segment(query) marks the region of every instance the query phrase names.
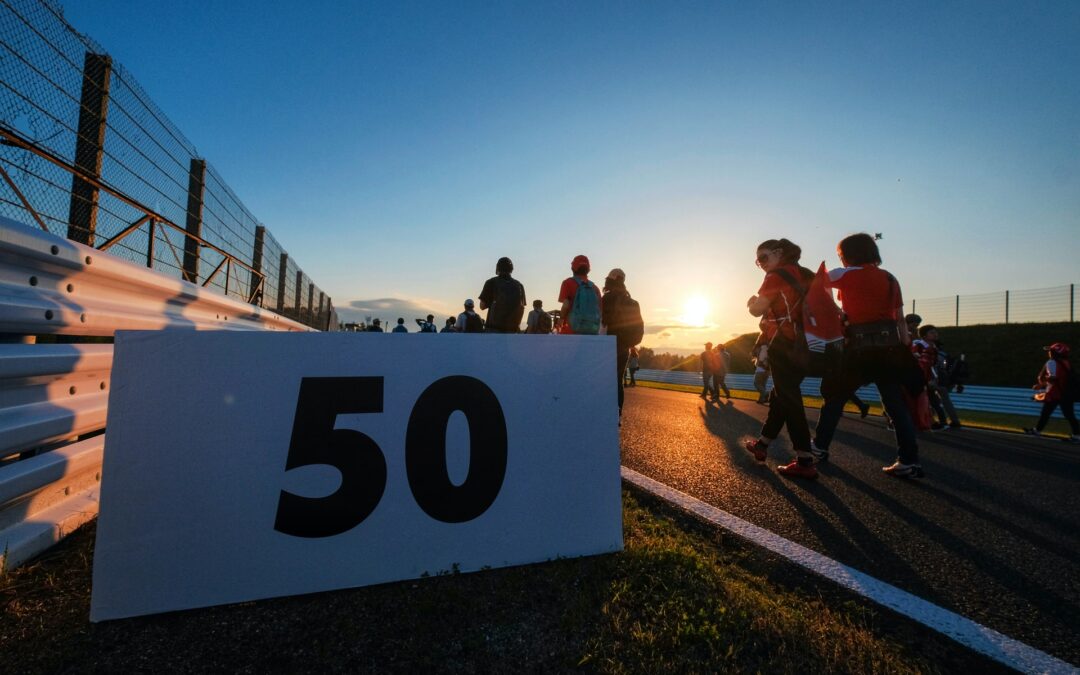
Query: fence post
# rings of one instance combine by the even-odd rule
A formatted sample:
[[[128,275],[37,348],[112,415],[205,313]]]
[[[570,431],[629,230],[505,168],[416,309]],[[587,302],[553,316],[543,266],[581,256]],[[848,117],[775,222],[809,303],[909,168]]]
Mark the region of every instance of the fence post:
[[[155,250],[156,228],[156,223],[155,219],[151,217],[148,222],[148,241],[146,262],[146,266],[151,269],[153,269]]]
[[[263,250],[265,235],[265,225],[256,226],[252,258],[252,270],[249,288],[249,293],[255,289],[263,277],[262,273]],[[263,306],[263,300],[265,292],[265,282],[257,297],[257,306]]]
[[[84,57],[84,67],[75,151],[75,166],[83,173],[100,180],[101,174],[112,62],[109,56],[87,52]],[[73,175],[69,209],[69,224],[67,238],[94,247],[99,194],[98,188],[77,175]]]
[[[284,314],[284,309],[288,255],[287,253],[280,253],[279,273],[277,294],[277,303],[276,310],[278,314]]]
[[[1005,290],[1005,324],[1009,324],[1009,304],[1010,294],[1009,290]]]
[[[304,322],[310,326],[314,323],[313,316],[314,304],[314,283],[309,283],[308,290],[307,313],[307,321]]]
[[[301,321],[302,291],[303,279],[303,275],[302,271],[298,269],[296,274],[295,291],[295,314],[293,318],[298,321]]]
[[[956,296],[955,313],[955,325],[959,327],[960,303],[960,296],[958,295]]]
[[[195,237],[201,238],[203,218],[203,203],[204,195],[206,162],[202,159],[191,158],[189,172],[189,189],[187,209],[186,231],[189,236],[185,237],[184,250],[183,273],[185,279],[192,283],[198,283],[198,273],[200,253],[200,242]]]
[[[916,313],[916,300],[912,298],[912,302],[911,313]]]
[[[325,296],[324,292],[320,291],[319,300],[318,311],[315,317],[316,325],[321,324],[321,319],[324,308]]]
[[[1070,284],[1070,323],[1074,321],[1075,291],[1075,284]]]

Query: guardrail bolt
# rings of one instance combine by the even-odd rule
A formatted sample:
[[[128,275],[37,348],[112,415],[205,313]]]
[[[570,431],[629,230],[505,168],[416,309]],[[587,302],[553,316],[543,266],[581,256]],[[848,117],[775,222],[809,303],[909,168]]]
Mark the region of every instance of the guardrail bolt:
[[[29,282],[31,286],[37,286],[38,284],[38,279],[36,276],[32,276],[29,278]]]

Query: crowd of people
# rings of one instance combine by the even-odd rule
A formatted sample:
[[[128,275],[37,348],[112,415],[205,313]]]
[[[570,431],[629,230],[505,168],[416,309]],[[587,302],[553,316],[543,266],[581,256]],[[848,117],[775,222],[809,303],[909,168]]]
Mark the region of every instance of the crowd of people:
[[[571,275],[561,283],[558,300],[561,304],[557,312],[550,313],[544,310],[542,301],[536,298],[527,317],[524,312],[527,302],[524,286],[512,274],[515,266],[509,257],[502,257],[496,262],[495,276],[488,279],[477,297],[480,311],[486,311],[486,317],[481,316],[473,299],[465,299],[462,313],[447,318],[442,329],[438,330],[430,313],[425,319],[416,319],[420,333],[557,334],[612,335],[616,337],[616,367],[619,412],[621,416],[624,397],[623,386],[635,386],[634,375],[638,369],[636,346],[642,341],[644,326],[639,305],[626,288],[626,274],[621,268],[614,268],[606,275],[602,289],[589,279],[591,264],[586,255],[576,255],[570,263]],[[362,329],[367,332],[384,332],[380,319],[376,318]],[[393,333],[408,333],[404,318],[398,318]],[[526,318],[525,329],[521,328],[522,318]]]

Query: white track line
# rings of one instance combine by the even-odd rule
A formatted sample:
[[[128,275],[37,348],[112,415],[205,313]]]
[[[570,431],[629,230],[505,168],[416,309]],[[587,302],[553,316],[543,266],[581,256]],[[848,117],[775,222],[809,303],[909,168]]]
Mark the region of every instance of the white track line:
[[[620,471],[624,480],[709,522],[720,526],[856,593],[933,629],[978,652],[1017,670],[1027,673],[1079,673],[1080,669],[1068,663],[845,565],[645,476],[623,466]]]

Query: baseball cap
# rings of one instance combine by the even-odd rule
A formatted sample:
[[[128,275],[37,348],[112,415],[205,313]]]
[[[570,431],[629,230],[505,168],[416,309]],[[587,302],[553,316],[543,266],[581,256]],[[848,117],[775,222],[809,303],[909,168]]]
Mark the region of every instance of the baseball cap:
[[[619,268],[614,268],[608,273],[607,278],[618,281],[625,282],[626,275],[624,271]]]
[[[589,259],[584,255],[578,255],[573,258],[570,266],[572,270],[575,270],[582,266],[592,268]]]
[[[473,307],[475,302],[471,299],[466,299],[464,303],[465,307]]]

